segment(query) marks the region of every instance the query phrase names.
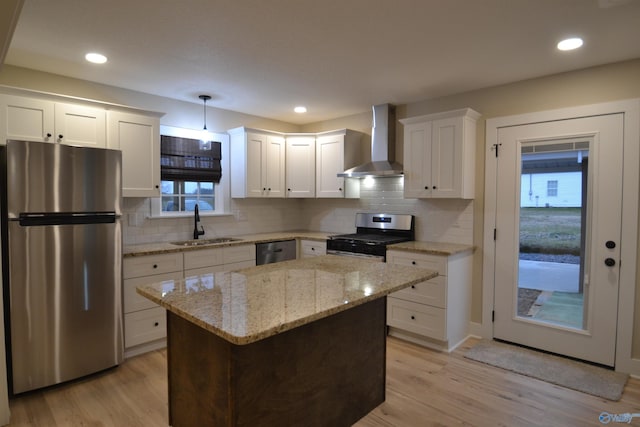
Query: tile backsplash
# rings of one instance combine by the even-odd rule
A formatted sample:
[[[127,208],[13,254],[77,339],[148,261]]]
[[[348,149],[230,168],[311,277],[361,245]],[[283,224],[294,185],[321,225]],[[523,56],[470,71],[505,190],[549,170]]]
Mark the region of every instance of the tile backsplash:
[[[473,244],[473,201],[456,199],[403,199],[403,178],[394,177],[360,181],[360,199],[232,199],[231,204],[231,214],[222,216],[200,216],[207,237],[235,236],[254,233],[299,230],[309,230],[342,233],[355,232],[355,212],[406,213],[416,215],[416,240]],[[151,210],[149,198],[125,198],[123,204],[123,232],[125,245],[164,241],[191,239],[194,225],[192,216],[183,218],[149,218]]]

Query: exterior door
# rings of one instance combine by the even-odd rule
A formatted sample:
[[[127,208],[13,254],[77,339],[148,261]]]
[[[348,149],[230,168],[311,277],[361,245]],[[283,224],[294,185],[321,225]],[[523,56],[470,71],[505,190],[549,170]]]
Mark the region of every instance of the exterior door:
[[[496,198],[494,337],[508,341],[609,366],[614,366],[615,354],[622,205],[623,114],[606,115],[508,127],[498,129],[497,187]],[[533,294],[527,302],[524,294],[528,292]]]

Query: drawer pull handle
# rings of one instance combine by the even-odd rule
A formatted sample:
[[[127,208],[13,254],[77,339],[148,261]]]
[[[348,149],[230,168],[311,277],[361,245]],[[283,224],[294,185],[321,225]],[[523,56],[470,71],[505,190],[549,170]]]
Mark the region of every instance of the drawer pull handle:
[[[413,320],[415,320],[415,316],[412,315],[411,318]]]
[[[159,326],[159,322],[155,322],[154,325],[155,327]]]

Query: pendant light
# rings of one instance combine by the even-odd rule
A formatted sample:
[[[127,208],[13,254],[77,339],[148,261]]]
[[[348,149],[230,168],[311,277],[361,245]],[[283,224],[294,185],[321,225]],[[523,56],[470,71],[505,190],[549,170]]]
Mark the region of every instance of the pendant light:
[[[211,99],[211,96],[207,95],[199,95],[199,99],[203,100],[203,122],[204,122],[201,139],[201,149],[206,150],[210,150],[210,142],[209,133],[207,129],[206,122],[206,105],[207,101]]]

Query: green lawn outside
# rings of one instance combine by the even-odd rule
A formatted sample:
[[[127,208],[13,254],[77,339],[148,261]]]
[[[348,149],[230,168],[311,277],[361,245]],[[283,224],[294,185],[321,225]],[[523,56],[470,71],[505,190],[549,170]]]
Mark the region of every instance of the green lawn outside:
[[[527,253],[563,254],[580,255],[580,225],[581,208],[520,208],[520,253]]]

